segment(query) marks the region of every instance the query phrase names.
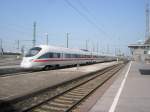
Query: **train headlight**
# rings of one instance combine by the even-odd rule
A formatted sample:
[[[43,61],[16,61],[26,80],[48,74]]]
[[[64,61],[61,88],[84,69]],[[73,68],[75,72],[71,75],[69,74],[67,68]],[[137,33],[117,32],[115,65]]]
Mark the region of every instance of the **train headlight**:
[[[29,63],[30,62],[34,59],[29,59]]]

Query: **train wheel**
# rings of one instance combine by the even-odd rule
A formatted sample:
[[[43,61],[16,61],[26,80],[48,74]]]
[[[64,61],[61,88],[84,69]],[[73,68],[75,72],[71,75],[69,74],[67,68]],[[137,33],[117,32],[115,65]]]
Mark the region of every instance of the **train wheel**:
[[[46,65],[43,69],[43,70],[47,71],[45,70],[49,70],[53,67],[49,65]]]
[[[59,68],[61,66],[59,65],[55,65],[55,68]]]

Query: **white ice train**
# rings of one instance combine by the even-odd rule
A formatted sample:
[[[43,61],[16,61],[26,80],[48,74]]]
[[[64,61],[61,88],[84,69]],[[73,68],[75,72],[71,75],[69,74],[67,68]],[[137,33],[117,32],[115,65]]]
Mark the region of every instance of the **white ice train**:
[[[60,47],[50,46],[44,45],[41,45],[34,47],[29,50],[23,58],[23,59],[20,66],[22,67],[20,68],[29,68],[27,69],[34,68],[38,68],[38,67],[46,69],[51,67],[54,66],[64,66],[68,65],[85,64],[98,62],[107,61],[111,61],[116,60],[116,58],[111,56],[105,56],[99,55],[96,53],[91,52],[77,49],[73,49]]]

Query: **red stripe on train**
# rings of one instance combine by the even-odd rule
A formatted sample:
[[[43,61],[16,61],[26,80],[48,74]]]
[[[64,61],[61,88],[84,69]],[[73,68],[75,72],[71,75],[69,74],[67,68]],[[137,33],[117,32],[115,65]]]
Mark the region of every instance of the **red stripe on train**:
[[[80,59],[79,58],[77,59],[37,59],[32,61],[35,62],[43,62],[56,61],[71,61],[84,60],[92,60],[92,58],[87,58],[89,59],[86,58],[82,59],[84,58]]]

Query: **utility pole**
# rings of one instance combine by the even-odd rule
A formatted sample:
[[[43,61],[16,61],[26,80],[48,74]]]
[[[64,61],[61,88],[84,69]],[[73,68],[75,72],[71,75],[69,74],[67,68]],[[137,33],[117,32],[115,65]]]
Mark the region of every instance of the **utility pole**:
[[[93,42],[92,44],[93,48],[93,52],[95,52],[95,46]]]
[[[99,51],[99,43],[97,41],[97,54]]]
[[[2,50],[2,39],[0,39],[0,47]]]
[[[86,40],[86,50],[88,50],[88,40]]]
[[[68,49],[68,45],[69,37],[69,33],[67,31],[67,47]]]
[[[24,55],[24,50],[25,46],[24,45],[21,47],[21,51],[23,57]]]
[[[48,41],[49,41],[48,37],[48,33],[45,33],[46,37],[46,43],[48,46]]]
[[[0,47],[1,55],[3,55],[3,42],[1,38],[0,40]]]
[[[146,13],[146,30],[145,35],[146,41],[149,37],[149,4],[147,2],[146,7],[146,11],[145,9]]]
[[[20,42],[21,41],[17,40],[17,47],[18,51],[20,47]]]
[[[36,22],[34,22],[33,25],[33,48],[36,44]]]
[[[107,52],[109,55],[109,44],[107,44]]]
[[[117,56],[117,48],[115,46],[115,56]]]

